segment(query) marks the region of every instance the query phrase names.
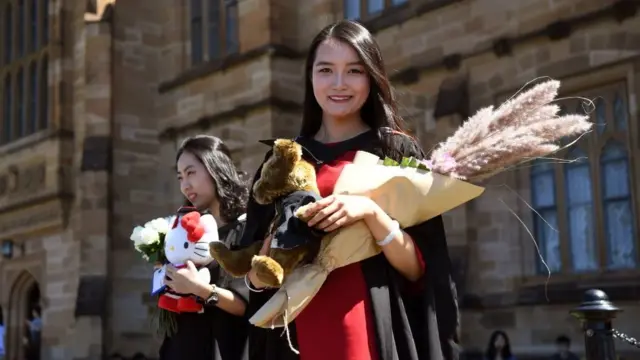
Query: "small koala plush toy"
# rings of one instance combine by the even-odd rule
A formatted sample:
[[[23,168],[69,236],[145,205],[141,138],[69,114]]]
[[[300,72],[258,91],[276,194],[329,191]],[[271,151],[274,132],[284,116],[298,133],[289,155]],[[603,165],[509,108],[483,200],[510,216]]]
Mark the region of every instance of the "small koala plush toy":
[[[272,146],[272,154],[264,163],[259,177],[253,187],[253,197],[260,205],[273,204],[275,208],[275,216],[271,221],[270,233],[272,236],[271,247],[267,255],[262,256],[258,255],[263,242],[258,241],[245,248],[230,250],[221,242],[215,241],[210,244],[211,255],[225,271],[235,277],[245,276],[253,267],[259,280],[267,286],[276,288],[281,286],[287,274],[300,265],[312,261],[318,253],[321,240],[325,233],[309,227],[298,210],[305,205],[315,202],[321,198],[316,182],[315,166],[303,157],[304,148],[294,140],[284,139],[261,141]]]
[[[208,284],[211,279],[211,274],[206,266],[212,261],[209,250],[209,244],[218,240],[218,226],[212,214],[202,214],[194,208],[184,207],[179,210],[171,228],[165,236],[165,256],[172,265],[178,268],[185,267],[188,260],[192,261],[199,270],[197,275]],[[158,299],[158,307],[175,313],[192,312],[199,312],[203,311],[203,305],[197,301],[195,296],[191,294],[181,294],[174,292],[167,287]]]

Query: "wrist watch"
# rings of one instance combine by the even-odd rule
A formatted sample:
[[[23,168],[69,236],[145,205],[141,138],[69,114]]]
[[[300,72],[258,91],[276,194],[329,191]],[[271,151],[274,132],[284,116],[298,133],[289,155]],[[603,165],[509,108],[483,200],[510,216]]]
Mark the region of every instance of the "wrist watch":
[[[204,299],[204,304],[207,305],[215,305],[218,303],[219,299],[219,295],[217,291],[217,288],[215,284],[211,284],[211,292],[208,298]]]

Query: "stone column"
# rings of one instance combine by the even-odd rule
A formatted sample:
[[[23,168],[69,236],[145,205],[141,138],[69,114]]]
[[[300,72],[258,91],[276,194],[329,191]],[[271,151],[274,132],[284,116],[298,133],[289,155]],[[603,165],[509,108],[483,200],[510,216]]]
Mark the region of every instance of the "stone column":
[[[111,88],[112,78],[112,30],[109,18],[87,21],[85,29],[84,78],[84,87],[76,93],[74,109],[76,116],[74,128],[76,155],[75,159],[76,179],[75,215],[73,224],[74,238],[79,245],[79,282],[75,310],[76,323],[75,332],[75,341],[71,344],[75,358],[86,359],[102,359],[103,351],[106,347],[106,325],[108,311],[106,299],[110,289],[109,276],[110,211],[111,197],[111,183],[112,93]]]

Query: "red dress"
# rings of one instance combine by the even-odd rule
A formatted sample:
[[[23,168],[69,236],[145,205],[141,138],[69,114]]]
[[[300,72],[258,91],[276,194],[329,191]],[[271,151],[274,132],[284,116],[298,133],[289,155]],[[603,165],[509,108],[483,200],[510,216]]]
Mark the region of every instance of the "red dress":
[[[318,293],[295,321],[299,351],[301,360],[379,360],[376,338],[375,327],[368,290],[360,263],[355,263],[332,271]],[[354,159],[355,152],[351,150],[332,162],[324,164],[317,172],[317,182],[322,196],[325,197],[331,194],[336,181],[343,167]],[[416,246],[417,255],[424,270],[424,261]]]

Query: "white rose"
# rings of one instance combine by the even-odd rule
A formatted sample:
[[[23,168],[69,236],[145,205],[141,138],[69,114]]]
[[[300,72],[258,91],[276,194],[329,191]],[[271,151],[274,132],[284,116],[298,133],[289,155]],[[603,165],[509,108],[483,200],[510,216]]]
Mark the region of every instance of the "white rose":
[[[134,246],[137,247],[144,242],[143,241],[141,234],[144,229],[144,227],[140,226],[136,226],[133,230],[130,239],[134,242]]]
[[[157,218],[145,224],[145,227],[151,228],[157,232],[162,234],[166,234],[169,230],[169,222],[164,218]]]
[[[148,245],[155,243],[157,243],[160,241],[160,237],[158,232],[148,227],[144,227],[140,232],[141,244]]]

